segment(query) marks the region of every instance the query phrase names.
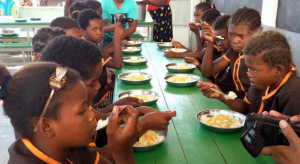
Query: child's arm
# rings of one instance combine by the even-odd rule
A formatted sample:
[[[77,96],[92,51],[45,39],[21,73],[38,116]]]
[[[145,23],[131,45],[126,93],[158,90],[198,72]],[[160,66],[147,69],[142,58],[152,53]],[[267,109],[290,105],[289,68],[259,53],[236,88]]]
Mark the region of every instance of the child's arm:
[[[100,110],[101,113],[104,114],[112,112],[113,107],[116,105],[118,106],[123,105],[130,105],[134,107],[138,107],[142,105],[142,104],[138,98],[132,97],[127,97],[125,98],[119,99],[119,100],[112,104]]]
[[[215,85],[208,82],[203,82],[199,81],[199,85],[197,87],[201,89],[203,93],[203,95],[209,98],[214,98],[218,99],[227,105],[234,110],[241,113],[246,114],[248,113],[250,108],[249,104],[245,102],[246,101],[240,99],[230,100],[226,100],[223,95],[214,91],[210,90],[210,88],[213,88],[222,92],[222,90],[218,87]]]
[[[174,58],[179,58],[190,57],[202,59],[205,53],[205,51],[201,52],[203,51],[199,52],[193,52],[177,53],[172,51],[168,51],[165,53],[167,57]]]
[[[193,51],[189,49],[180,43],[181,42],[175,41],[173,39],[172,43],[175,47],[176,48],[181,48],[185,49],[189,52],[193,52]]]
[[[204,55],[202,63],[202,74],[204,77],[208,77],[212,76],[221,71],[227,68],[230,64],[230,62],[225,59],[223,58],[225,57],[221,57],[214,61],[213,62],[213,57],[214,39],[214,31],[211,26],[210,27],[207,23],[203,23],[203,25],[201,26],[204,31],[203,38],[208,42],[205,55]]]
[[[114,46],[112,41],[110,44],[105,47],[103,51],[107,54],[113,53],[114,51]]]
[[[105,33],[112,32],[114,31],[115,27],[115,25],[113,24],[108,25],[108,19],[104,19],[103,22],[103,26],[104,24],[103,28]]]
[[[200,62],[196,59],[191,57],[185,57],[185,62],[191,64],[195,65],[201,72],[201,66]]]
[[[201,36],[200,31],[198,26],[193,23],[189,23],[190,30],[193,32],[194,32],[196,38],[197,44],[197,52],[199,52],[203,50],[204,48],[203,44],[201,42]]]
[[[113,40],[114,54],[112,60],[108,61],[106,65],[107,66],[111,68],[120,69],[122,68],[123,60],[122,50],[121,45],[121,38],[124,33],[124,30],[121,23],[119,22],[118,22],[114,25],[116,25],[114,32]]]
[[[167,128],[171,119],[176,116],[176,111],[172,111],[162,112],[156,111],[158,112],[154,112],[146,114],[146,115],[139,120],[138,125],[138,136],[142,136],[143,134],[149,130],[167,130]]]
[[[136,30],[137,26],[137,22],[139,21],[135,20],[134,21],[129,23],[129,27],[124,33],[122,37],[122,40],[126,38],[127,37],[131,36]]]

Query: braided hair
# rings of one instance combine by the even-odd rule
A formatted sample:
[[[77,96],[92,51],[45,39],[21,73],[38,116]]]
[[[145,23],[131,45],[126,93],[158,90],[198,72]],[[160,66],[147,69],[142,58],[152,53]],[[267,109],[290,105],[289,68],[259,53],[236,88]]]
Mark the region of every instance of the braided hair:
[[[215,20],[214,25],[214,30],[225,29],[223,28],[228,29],[228,24],[230,17],[230,15],[222,15],[220,16]]]
[[[211,25],[213,24],[216,19],[220,16],[221,16],[220,12],[218,10],[214,9],[210,9],[206,11],[205,11],[202,16],[201,19],[201,21],[204,21]]]
[[[258,11],[257,10],[245,7],[241,8],[240,8],[234,13],[233,13],[231,18],[229,22],[231,22],[228,24],[237,25],[248,25],[250,27],[251,31],[254,31],[260,28],[261,26],[261,17]]]
[[[287,70],[290,70],[290,66],[292,62],[292,56],[289,44],[285,36],[278,32],[274,31],[267,31],[262,33],[254,35],[251,40],[247,43],[244,49],[243,54],[247,55],[252,56],[262,55],[262,60],[268,64],[270,68],[277,65],[281,65],[287,68]]]
[[[32,40],[33,50],[35,52],[41,53],[44,48],[45,48],[48,43],[56,37],[59,36],[64,35],[66,34],[64,30],[56,27],[46,27],[48,28],[43,28],[38,30],[36,34],[34,36]]]

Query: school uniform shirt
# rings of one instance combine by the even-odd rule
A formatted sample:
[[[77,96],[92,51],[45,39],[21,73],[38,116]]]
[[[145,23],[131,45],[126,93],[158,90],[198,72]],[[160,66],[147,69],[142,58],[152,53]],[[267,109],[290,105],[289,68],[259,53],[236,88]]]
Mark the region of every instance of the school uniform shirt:
[[[138,18],[138,12],[137,5],[135,1],[136,0],[124,0],[120,10],[117,8],[113,0],[102,0],[101,3],[103,11],[102,16],[103,16],[103,20],[108,19],[108,25],[113,24],[115,20],[114,18],[116,14],[122,14],[126,16],[126,18],[132,18],[133,20],[137,20]],[[113,32],[109,32],[111,33],[105,33],[105,36],[107,36],[111,38],[113,37]],[[128,23],[126,23],[125,28],[126,29],[127,29]]]
[[[236,92],[236,90],[234,86],[233,85],[233,81],[231,77],[231,70],[229,66],[228,68],[208,78],[210,82],[215,84],[225,93],[229,93],[227,92],[232,91]],[[223,54],[219,49],[217,45],[214,45],[213,54],[213,61],[214,61],[221,57]],[[201,63],[202,63],[202,60],[198,61]]]
[[[108,79],[107,72],[108,71],[106,65],[108,61],[112,60],[112,59],[109,55],[105,54],[103,56],[102,66],[103,64],[103,69],[101,74],[98,80],[101,86],[101,87],[98,91],[98,92],[93,101],[96,107],[100,108],[104,108],[112,103],[112,96],[113,98],[112,92],[108,89],[107,89],[106,85],[110,85],[107,82]]]
[[[250,86],[250,80],[247,75],[248,68],[245,63],[244,55],[240,52],[241,53],[235,52],[231,47],[223,56],[223,58],[229,62],[230,62],[231,76],[232,76],[233,84],[234,85],[237,92],[237,96],[243,99],[245,96]]]
[[[64,163],[59,162],[45,154],[36,147],[27,139],[18,139],[11,145],[8,151],[9,151],[10,158],[8,162],[8,164],[95,164],[99,163],[100,157],[99,153],[93,148],[91,147],[71,148]]]
[[[107,72],[106,65],[108,61],[112,60],[112,57],[107,54],[104,53],[102,61],[102,64],[103,68],[100,76],[98,80],[100,84],[101,88],[98,91],[98,92],[93,101],[95,106],[101,108],[103,108],[111,104],[112,103],[111,101],[113,96],[111,91],[107,89],[106,88],[108,76],[107,77]],[[85,40],[86,40],[86,38],[82,36],[81,38]],[[98,46],[97,44],[94,45]]]
[[[269,86],[267,89],[261,90],[256,89],[252,86],[250,87],[244,100],[246,102],[250,105],[250,112],[254,112],[260,114],[264,111],[267,111],[274,110],[286,115],[292,116],[300,114],[300,84],[300,78],[292,73],[293,72],[289,72],[277,88],[271,91]]]

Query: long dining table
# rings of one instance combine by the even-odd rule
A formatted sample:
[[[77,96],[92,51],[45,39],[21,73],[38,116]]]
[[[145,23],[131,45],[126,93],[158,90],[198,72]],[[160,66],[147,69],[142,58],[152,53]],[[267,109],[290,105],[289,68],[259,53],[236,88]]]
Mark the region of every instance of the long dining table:
[[[122,69],[116,71],[116,78],[114,94],[114,100],[118,100],[118,94],[123,91],[138,89],[147,90],[152,90],[161,95],[156,104],[149,106],[159,111],[176,110],[177,116],[172,119],[168,128],[168,137],[165,141],[162,146],[152,151],[144,152],[134,153],[135,160],[137,164],[151,164],[155,163],[160,164],[182,164],[186,163],[193,164],[258,164],[265,164],[274,163],[271,157],[265,156],[261,156],[254,158],[248,153],[241,143],[240,138],[242,131],[227,134],[217,133],[208,130],[201,126],[195,117],[197,112],[208,109],[231,109],[218,100],[206,98],[196,86],[183,88],[168,86],[165,81],[164,77],[169,74],[165,65],[169,63],[184,63],[183,58],[170,58],[166,57],[163,51],[157,47],[157,44],[153,42],[144,42],[142,46],[142,53],[134,55],[124,55],[124,57],[133,56],[142,56],[148,59],[147,65],[137,66],[128,66],[124,65]],[[118,75],[126,72],[145,72],[152,75],[152,79],[149,84],[137,85],[131,85],[122,83],[118,77]],[[196,69],[191,73],[199,76],[202,80],[207,81],[207,79],[203,78],[200,71]]]

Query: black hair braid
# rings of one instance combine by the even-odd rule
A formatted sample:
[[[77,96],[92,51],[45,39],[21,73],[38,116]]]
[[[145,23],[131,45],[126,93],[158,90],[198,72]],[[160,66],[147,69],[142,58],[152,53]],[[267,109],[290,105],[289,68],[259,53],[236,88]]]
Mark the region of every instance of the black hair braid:
[[[242,7],[244,8],[239,8],[236,12],[232,14],[232,16],[230,20],[230,24],[237,25],[249,25],[250,28],[253,32],[261,27],[261,18],[259,12],[254,9],[246,8],[248,7]]]

